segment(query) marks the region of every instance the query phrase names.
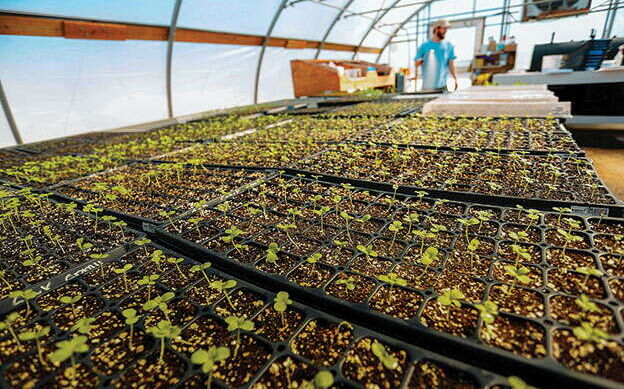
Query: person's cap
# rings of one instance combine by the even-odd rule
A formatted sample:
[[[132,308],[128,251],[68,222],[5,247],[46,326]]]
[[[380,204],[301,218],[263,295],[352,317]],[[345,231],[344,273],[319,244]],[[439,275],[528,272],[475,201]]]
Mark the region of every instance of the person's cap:
[[[442,27],[449,28],[451,25],[450,21],[446,19],[439,19],[432,24],[432,30],[434,30],[439,27]]]

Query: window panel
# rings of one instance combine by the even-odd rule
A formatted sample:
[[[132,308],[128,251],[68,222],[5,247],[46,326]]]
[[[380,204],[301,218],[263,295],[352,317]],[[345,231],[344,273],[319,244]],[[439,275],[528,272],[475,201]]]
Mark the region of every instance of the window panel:
[[[170,24],[174,4],[174,0],[133,0],[131,6],[125,0],[109,0],[105,1],[93,0],[2,0],[0,7],[5,10],[53,14],[63,16],[106,19],[128,22],[155,24]]]
[[[268,30],[271,21],[281,2],[280,0],[238,0],[234,1],[230,0],[184,0],[180,12],[178,22],[179,27],[195,28],[208,30],[261,35],[265,35]]]
[[[2,37],[0,49],[0,75],[16,121],[25,143],[97,130],[102,130],[166,118],[165,78],[166,42],[131,41],[117,42],[109,41],[73,40],[39,37]]]
[[[253,103],[253,88],[255,74],[260,47],[187,43],[176,43],[174,47],[172,69],[172,89],[174,112],[174,116],[196,113],[218,108],[226,108]]]
[[[294,38],[314,40],[321,40],[334,19],[340,11],[331,7],[341,7],[345,4],[345,0],[327,0],[321,4],[313,2],[300,2],[284,9],[274,28],[272,35],[277,37]]]
[[[283,99],[289,99],[294,98],[294,92],[291,73],[290,61],[294,59],[313,59],[317,49],[290,50],[281,48],[268,47],[266,50],[259,81],[259,102],[264,102]]]

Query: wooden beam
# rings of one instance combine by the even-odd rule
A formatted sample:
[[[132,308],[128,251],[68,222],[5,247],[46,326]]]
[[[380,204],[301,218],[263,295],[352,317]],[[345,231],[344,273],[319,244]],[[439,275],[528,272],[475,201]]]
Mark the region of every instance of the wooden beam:
[[[64,21],[63,23],[64,37],[70,39],[85,39],[108,40],[127,40],[127,26],[123,25],[103,23],[80,22],[72,21]]]
[[[51,37],[62,37],[72,39],[116,40],[145,40],[166,41],[168,36],[168,27],[118,23],[108,23],[94,21],[32,16],[18,16],[10,14],[0,14],[0,35],[40,36]],[[264,36],[220,32],[183,28],[177,28],[175,40],[179,42],[221,44],[255,46],[263,46]],[[271,37],[266,44],[270,47],[279,47],[288,49],[317,48],[321,45],[319,41]],[[322,50],[355,52],[358,46],[325,42]],[[358,52],[371,53],[380,53],[382,49],[370,47],[361,47]]]

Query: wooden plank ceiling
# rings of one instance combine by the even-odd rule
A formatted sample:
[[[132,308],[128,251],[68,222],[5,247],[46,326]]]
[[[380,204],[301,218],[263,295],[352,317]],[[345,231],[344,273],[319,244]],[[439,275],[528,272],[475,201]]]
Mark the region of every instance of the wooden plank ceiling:
[[[94,21],[33,16],[19,16],[7,14],[0,14],[0,35],[10,35],[56,37],[62,37],[68,39],[117,40],[144,40],[167,41],[168,37],[168,27],[131,24],[98,22]],[[184,28],[176,28],[175,41],[181,42],[260,46],[264,43],[265,36],[208,31]],[[266,44],[270,47],[279,47],[289,49],[317,49],[321,45],[320,41],[271,37]],[[361,47],[358,51],[358,46],[325,42],[322,50],[357,52],[378,54],[381,50],[373,47]]]

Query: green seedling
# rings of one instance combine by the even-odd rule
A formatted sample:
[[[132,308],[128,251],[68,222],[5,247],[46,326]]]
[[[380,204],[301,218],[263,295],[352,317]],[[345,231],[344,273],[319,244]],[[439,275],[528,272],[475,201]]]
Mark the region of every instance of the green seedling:
[[[516,376],[511,376],[507,378],[507,381],[511,389],[538,389],[528,384],[523,380],[520,378]]]
[[[292,304],[292,300],[289,299],[289,293],[284,291],[280,291],[275,295],[273,307],[276,311],[280,313],[282,324],[285,325],[285,321],[284,312],[288,309],[288,305]]]
[[[401,278],[395,273],[390,272],[390,273],[383,275],[378,276],[379,280],[386,283],[390,286],[389,291],[390,293],[394,286],[407,286],[407,282],[405,279]]]
[[[140,238],[142,239],[138,239],[133,242],[136,245],[140,247],[143,247],[146,258],[149,254],[149,253],[147,249],[147,245],[152,242],[150,239],[146,238]]]
[[[129,346],[131,350],[134,349],[133,345],[134,325],[140,320],[141,316],[142,315],[137,315],[137,311],[134,309],[126,309],[121,312],[125,319],[125,324],[130,326],[129,342]]]
[[[581,294],[579,298],[575,299],[575,303],[584,313],[588,314],[592,312],[597,313],[601,313],[601,310],[596,303],[592,302],[587,295],[583,294]]]
[[[179,233],[183,232],[182,231],[180,227],[175,225],[172,216],[176,214],[176,212],[174,211],[161,211],[158,215],[164,218],[168,221],[169,225],[173,227],[175,231]]]
[[[8,294],[9,298],[13,299],[15,304],[19,299],[23,300],[27,308],[26,315],[27,319],[30,316],[31,308],[29,301],[34,298],[39,294],[31,289],[24,289],[26,290],[14,291]]]
[[[182,271],[179,265],[181,263],[184,261],[184,258],[178,257],[180,258],[173,257],[169,257],[165,260],[169,263],[172,264],[176,267],[176,269],[183,279],[186,279],[187,277]]]
[[[75,354],[88,352],[89,348],[87,344],[88,337],[81,335],[74,335],[71,339],[55,343],[57,349],[49,355],[49,360],[58,365],[68,359],[70,359],[72,367],[76,364]]]
[[[368,246],[361,245],[357,245],[356,247],[358,251],[362,252],[364,254],[366,259],[368,263],[371,263],[371,259],[374,258],[378,256],[377,252],[373,249],[372,245],[366,245]]]
[[[347,213],[348,212],[341,211],[339,214],[341,218],[345,221],[345,227],[347,234],[347,236],[350,242],[353,242],[351,237],[350,230],[350,221],[354,219],[355,218]]]
[[[16,335],[15,330],[13,327],[16,322],[20,319],[20,315],[16,312],[12,312],[5,317],[4,321],[0,321],[0,331],[7,329],[11,335],[18,345],[22,344],[21,343],[19,337]]]
[[[585,275],[584,282],[583,280],[583,284],[584,288],[586,286],[588,281],[589,281],[590,276],[600,277],[604,275],[605,274],[601,271],[593,267],[588,266],[584,266],[582,267],[577,267],[575,270],[579,273]]]
[[[516,242],[525,242],[529,240],[529,236],[527,232],[523,231],[513,231],[508,234],[510,238]]]
[[[140,286],[146,286],[148,294],[148,300],[151,300],[151,290],[153,286],[160,277],[159,275],[154,274],[152,275],[146,275],[136,282]]]
[[[473,263],[473,258],[478,259],[478,256],[477,251],[481,243],[478,239],[474,238],[472,239],[471,239],[467,246],[467,248],[470,253],[470,267],[472,267]]]
[[[356,286],[356,280],[353,276],[349,276],[349,277],[345,279],[345,278],[337,280],[336,283],[338,285],[345,285],[346,289],[351,291],[355,290]]]
[[[297,228],[295,224],[277,224],[276,226],[278,229],[286,234],[288,239],[296,246],[298,246],[296,242],[293,240],[290,234],[290,230]]]
[[[420,215],[417,213],[409,213],[403,217],[403,221],[407,223],[408,225],[408,229],[407,233],[408,235],[412,232],[412,228],[414,223],[418,223],[420,220]]]
[[[222,212],[222,216],[225,217],[227,213],[231,208],[230,202],[226,201],[215,206],[216,209]]]
[[[101,277],[105,277],[104,270],[104,260],[108,258],[110,254],[104,253],[95,253],[89,255],[90,258],[99,262],[100,274]]]
[[[225,231],[227,235],[222,237],[221,238],[222,241],[226,243],[231,243],[236,250],[239,254],[242,254],[241,250],[243,245],[239,244],[236,243],[236,238],[237,238],[245,233],[245,232],[235,226],[230,228],[229,228]]]
[[[279,259],[279,258],[278,254],[281,250],[277,243],[273,242],[271,242],[267,248],[266,253],[266,260],[267,262],[272,264],[276,264]]]
[[[121,268],[113,269],[113,272],[117,274],[121,274],[124,284],[124,289],[127,294],[129,291],[128,285],[127,272],[131,270],[134,266],[131,264],[126,264]]]
[[[112,225],[119,228],[121,234],[123,239],[125,239],[125,237],[124,228],[127,227],[127,223],[123,221],[119,220],[112,223]]]
[[[314,273],[315,271],[315,267],[319,260],[321,259],[322,255],[319,253],[315,253],[307,258],[306,260],[310,265],[311,263],[311,273]]]
[[[233,316],[225,317],[225,321],[228,325],[227,330],[231,332],[236,331],[236,338],[234,352],[234,358],[237,357],[241,342],[240,339],[240,331],[253,331],[255,324],[250,320],[248,320],[243,317]]]
[[[228,290],[233,288],[237,285],[237,281],[233,280],[228,280],[222,281],[218,280],[216,281],[210,282],[209,287],[223,294],[226,300],[232,309],[236,311],[236,309],[231,300],[229,295]]]
[[[83,335],[88,335],[92,329],[97,327],[91,324],[96,321],[96,318],[86,318],[86,317],[78,320],[70,329],[71,332],[77,332]]]
[[[479,315],[485,326],[486,331],[490,337],[494,335],[493,334],[491,326],[494,322],[498,314],[498,308],[497,304],[489,300],[485,300],[482,304],[475,304],[475,308],[479,311]]]
[[[458,223],[459,222],[464,226],[466,243],[467,242],[469,242],[469,230],[471,226],[478,225],[481,223],[479,219],[475,218],[467,218],[465,219],[458,219]]]
[[[512,252],[516,255],[515,262],[514,266],[518,267],[520,263],[521,258],[522,259],[526,261],[530,261],[531,260],[531,256],[527,248],[524,247],[519,245],[514,244],[510,245]]]
[[[98,234],[97,233],[98,219],[98,214],[103,211],[103,208],[97,206],[93,204],[88,204],[83,207],[83,212],[89,213],[93,213],[94,215],[94,233]]]
[[[327,389],[331,387],[334,383],[334,378],[333,374],[329,371],[325,370],[320,370],[314,377],[312,381],[303,381],[301,387],[303,389]]]
[[[433,233],[425,230],[415,230],[411,232],[418,238],[419,238],[421,243],[420,248],[420,255],[422,256],[423,254],[425,242],[428,239],[432,239],[436,237],[437,236]]]
[[[169,315],[171,311],[168,307],[167,302],[174,298],[175,294],[172,292],[167,292],[162,295],[155,298],[144,303],[142,308],[146,311],[150,311],[156,309],[160,310],[164,314],[166,321],[171,322]]]
[[[531,280],[529,276],[526,275],[530,273],[530,270],[523,266],[507,265],[503,268],[505,268],[506,274],[510,275],[513,279],[512,283],[510,288],[508,288],[508,293],[515,287],[516,283],[525,284],[530,283]]]
[[[75,304],[79,301],[81,300],[82,296],[81,295],[77,295],[75,296],[63,296],[58,299],[60,303],[69,305],[73,315],[73,317],[78,317],[78,314],[76,310]]]
[[[313,210],[313,213],[320,217],[320,222],[321,232],[324,233],[324,228],[323,224],[324,216],[332,209],[328,206],[322,206],[321,208],[317,210]]]
[[[212,377],[213,373],[218,367],[218,363],[225,360],[230,357],[230,349],[227,347],[218,347],[212,346],[208,350],[200,349],[194,352],[191,356],[191,362],[202,366],[202,372],[208,374],[208,379],[206,383],[208,389],[211,389]]]
[[[43,272],[47,271],[46,267],[41,264],[42,257],[38,255],[38,256],[34,257],[30,256],[32,257],[23,261],[22,260],[22,265],[26,267],[36,266],[36,267],[40,268]],[[26,250],[29,251],[31,250]]]
[[[180,327],[174,325],[168,320],[162,320],[155,326],[146,328],[147,333],[149,333],[160,340],[160,347],[159,362],[161,365],[164,361],[164,355],[166,339],[175,339],[179,337],[182,331]]]
[[[383,368],[384,367],[390,370],[395,370],[398,366],[398,360],[391,354],[390,354],[382,344],[376,340],[375,340],[371,346],[371,349],[374,355],[378,358],[379,362],[379,366]]]
[[[575,235],[564,230],[565,229],[558,228],[556,231],[562,238],[565,242],[563,248],[562,255],[565,259],[566,255],[565,252],[569,245],[575,242],[580,242],[584,240],[581,236]]]
[[[209,285],[210,281],[210,280],[205,270],[211,267],[211,262],[204,262],[204,263],[192,266],[190,269],[191,274],[192,273],[201,272],[201,273]]]
[[[162,269],[161,264],[166,257],[164,255],[162,250],[154,250],[151,255],[150,257],[150,261],[156,264],[157,270],[162,273]]]
[[[439,250],[435,247],[428,247],[422,254],[419,259],[418,261],[420,264],[425,266],[422,273],[421,272],[421,277],[426,274],[430,265],[439,259]]]
[[[610,335],[603,331],[597,328],[594,328],[591,323],[587,322],[582,322],[580,326],[573,328],[573,332],[576,337],[581,340],[589,342],[598,343],[610,339]]]
[[[561,219],[564,213],[569,213],[573,211],[569,208],[561,207],[553,207],[553,211],[554,209],[558,214],[556,222],[557,225],[559,225],[561,221]]]
[[[292,224],[296,224],[296,217],[302,217],[303,215],[302,211],[293,208],[289,208],[288,207],[287,212],[292,218]]]
[[[393,221],[388,227],[389,231],[393,232],[393,237],[391,243],[390,248],[392,248],[396,240],[396,237],[399,231],[400,231],[404,228],[401,222],[399,221]]]
[[[93,244],[88,242],[85,242],[85,239],[81,237],[76,240],[76,245],[79,249],[80,251],[84,251],[88,250],[93,247]]]
[[[541,213],[537,210],[533,209],[529,209],[525,212],[527,212],[527,218],[529,219],[529,223],[526,228],[525,232],[529,230],[533,225],[538,223],[540,219]]]
[[[36,330],[28,331],[23,332],[19,334],[19,340],[27,342],[30,341],[35,340],[35,343],[37,350],[38,359],[42,365],[47,366],[47,362],[43,356],[43,351],[41,345],[41,339],[49,334],[51,328],[48,326],[42,327]],[[11,333],[15,336],[13,332]]]
[[[461,307],[460,299],[464,299],[465,297],[464,293],[459,290],[460,289],[448,289],[444,290],[442,294],[437,297],[436,301],[440,304],[446,307],[447,311],[447,321],[450,322],[450,318],[451,310],[453,306],[457,308]]]

